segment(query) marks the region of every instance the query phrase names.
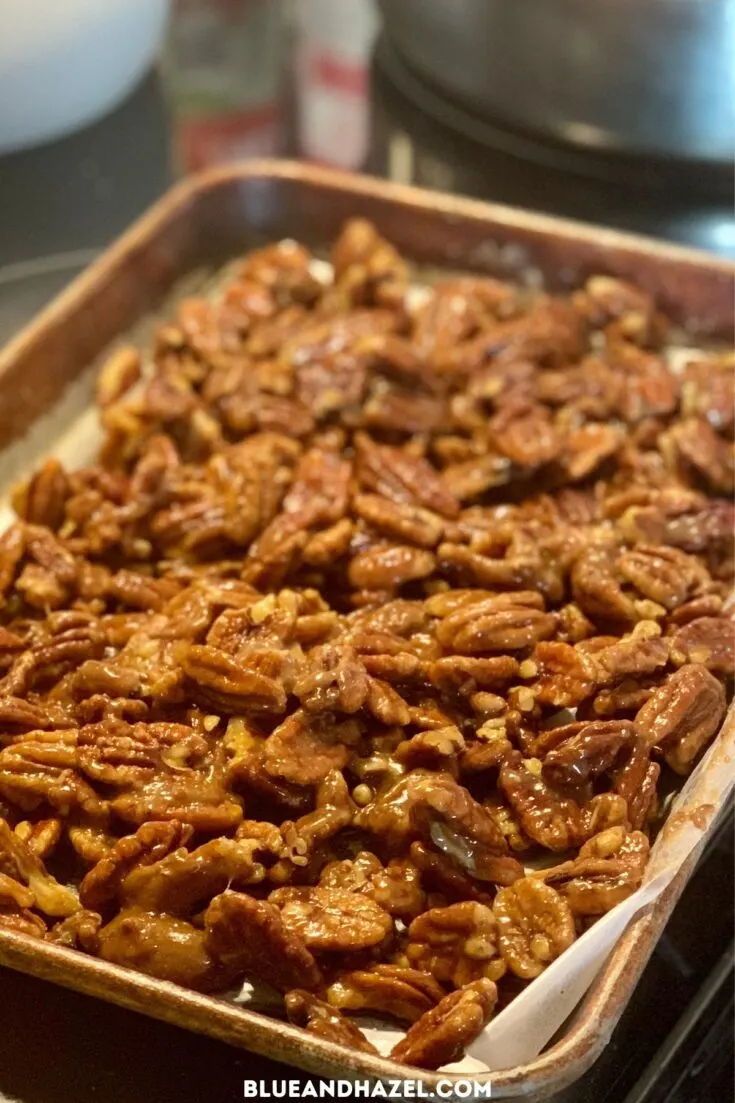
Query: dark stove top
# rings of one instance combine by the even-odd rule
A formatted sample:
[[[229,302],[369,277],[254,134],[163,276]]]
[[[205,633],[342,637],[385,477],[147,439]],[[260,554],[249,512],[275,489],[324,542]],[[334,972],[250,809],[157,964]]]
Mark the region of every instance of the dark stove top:
[[[639,165],[632,177],[620,164],[612,177],[568,150],[540,146],[521,136],[490,130],[442,101],[403,70],[385,42],[376,49],[369,94],[351,104],[369,137],[364,157],[347,167],[365,167],[380,175],[645,232],[735,256],[735,225],[731,188],[680,186]],[[43,148],[0,158],[0,342],[6,339],[172,183],[181,155],[180,115],[167,104],[158,76],[151,74],[120,109],[83,132]],[[732,1099],[733,1042],[732,1031],[733,838],[729,816],[708,848],[601,1059],[580,1083],[556,1097],[557,1103],[710,1103]],[[10,971],[0,970],[5,1027],[0,1033],[0,1102],[51,1103],[104,1099],[106,1103],[182,1103],[241,1099],[243,1078],[299,1077],[293,1070]],[[260,112],[259,151],[300,154],[290,111],[283,108],[268,125],[266,148]],[[286,94],[281,107],[293,105],[293,94]]]

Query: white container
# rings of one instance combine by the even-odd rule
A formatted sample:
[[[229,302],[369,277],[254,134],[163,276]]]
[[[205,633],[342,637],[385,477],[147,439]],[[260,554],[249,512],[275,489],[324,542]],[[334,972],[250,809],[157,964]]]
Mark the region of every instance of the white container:
[[[372,46],[378,27],[377,15],[373,0],[295,0],[294,10],[297,30],[297,84],[298,134],[300,154],[308,159],[350,169],[361,169],[368,151],[370,111],[369,75]]]
[[[80,128],[114,107],[138,81],[155,56],[165,25],[170,0],[0,0],[0,153],[35,145]]]

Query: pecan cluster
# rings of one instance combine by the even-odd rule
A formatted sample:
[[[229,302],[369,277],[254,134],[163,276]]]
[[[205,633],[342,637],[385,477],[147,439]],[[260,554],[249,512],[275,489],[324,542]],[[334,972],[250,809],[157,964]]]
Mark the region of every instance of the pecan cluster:
[[[719,730],[732,677],[733,355],[713,351],[674,371],[668,323],[644,291],[598,276],[568,297],[531,292],[485,277],[453,277],[416,296],[404,261],[370,224],[349,222],[332,249],[329,279],[303,246],[286,241],[250,254],[214,299],[188,299],[157,333],[149,364],[135,349],[120,349],[102,370],[97,395],[105,439],[96,464],[69,472],[51,458],[14,495],[18,520],[0,538],[0,925],[200,990],[225,991],[247,980],[270,986],[295,1024],[324,1038],[371,1052],[352,1014],[388,1015],[409,1026],[395,1059],[433,1069],[458,1058],[491,1016],[642,880],[663,777],[688,773]],[[557,864],[527,872],[546,851]]]

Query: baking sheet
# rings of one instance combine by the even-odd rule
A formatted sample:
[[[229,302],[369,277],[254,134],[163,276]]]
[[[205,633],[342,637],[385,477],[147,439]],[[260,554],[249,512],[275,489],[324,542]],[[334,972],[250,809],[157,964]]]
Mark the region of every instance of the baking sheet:
[[[357,212],[373,220],[408,258],[434,267],[484,270],[504,278],[517,278],[520,266],[548,273],[556,287],[568,287],[596,270],[635,281],[652,293],[675,319],[692,323],[691,335],[730,339],[735,266],[715,258],[629,235],[288,162],[254,162],[215,171],[179,186],[114,246],[0,356],[0,439],[6,444],[19,436],[19,426],[32,426],[31,434],[0,453],[3,464],[0,485],[53,450],[74,467],[96,448],[96,415],[83,412],[91,389],[81,370],[124,333],[129,341],[131,323],[160,300],[180,275],[202,263],[209,265],[287,232],[310,243],[332,239],[343,219]],[[494,1066],[487,1076],[495,1098],[544,1098],[578,1077],[604,1046],[693,867],[693,858],[709,832],[708,820],[730,785],[735,741],[731,716],[716,746],[679,795],[677,809],[653,850],[663,869],[671,864],[678,833],[694,828],[693,847],[673,881],[634,917],[606,960],[579,1008],[542,1055],[509,1068],[489,1054],[468,1057],[473,1070]],[[419,1078],[430,1091],[439,1077],[339,1047],[221,999],[202,995],[66,949],[3,931],[0,935],[0,963],[5,964],[324,1075]],[[589,978],[607,951],[590,953]],[[505,1030],[504,1011],[494,1021]],[[570,1007],[577,997],[569,986]],[[13,417],[7,417],[9,395]]]

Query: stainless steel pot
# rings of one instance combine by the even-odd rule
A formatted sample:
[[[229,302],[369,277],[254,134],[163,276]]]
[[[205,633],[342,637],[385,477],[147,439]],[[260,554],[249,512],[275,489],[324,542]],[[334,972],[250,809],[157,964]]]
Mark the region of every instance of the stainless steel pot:
[[[386,31],[407,62],[424,78],[478,113],[529,131],[597,149],[732,165],[735,142],[735,0],[380,0]]]

